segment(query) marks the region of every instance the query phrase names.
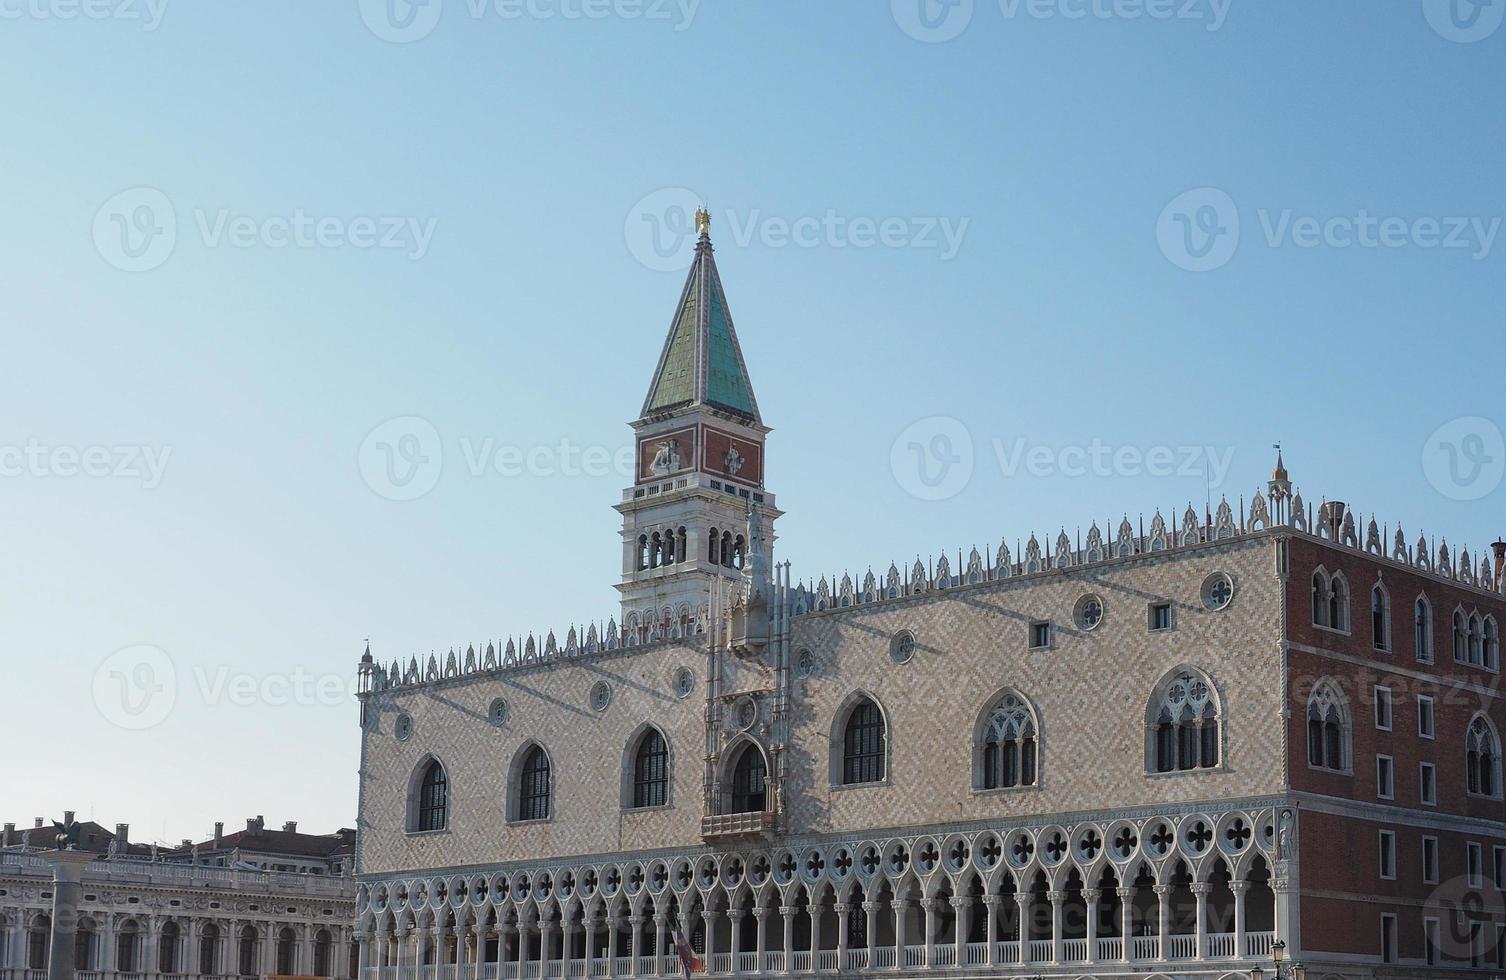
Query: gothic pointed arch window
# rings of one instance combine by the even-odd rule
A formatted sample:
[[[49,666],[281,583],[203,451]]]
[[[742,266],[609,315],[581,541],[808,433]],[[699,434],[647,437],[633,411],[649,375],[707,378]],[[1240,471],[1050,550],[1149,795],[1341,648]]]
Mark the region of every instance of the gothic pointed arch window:
[[[1463,663],[1467,662],[1468,654],[1468,645],[1467,630],[1463,610],[1456,610],[1452,617],[1452,634],[1453,655],[1456,662]]]
[[[1431,605],[1425,595],[1419,595],[1414,604],[1414,642],[1416,659],[1420,662],[1431,663],[1433,659],[1433,633]]]
[[[1208,676],[1193,668],[1182,668],[1167,676],[1157,688],[1149,706],[1147,717],[1147,770],[1154,773],[1184,772],[1219,767],[1221,754],[1220,710],[1215,689]]]
[[[664,806],[668,801],[669,779],[669,753],[667,741],[659,728],[649,726],[640,737],[633,752],[632,786],[631,807],[635,809]]]
[[[1036,713],[1029,701],[1017,691],[1007,690],[997,697],[988,708],[981,722],[977,742],[975,787],[984,790],[1030,787],[1038,784],[1039,760],[1039,737]]]
[[[1500,645],[1498,624],[1493,616],[1487,616],[1483,623],[1483,664],[1488,670],[1499,670],[1499,651]]]
[[[720,564],[720,556],[721,552],[720,541],[720,530],[714,526],[709,529],[708,538],[707,561],[712,564]]]
[[[1348,632],[1350,627],[1350,598],[1347,582],[1343,575],[1337,572],[1329,579],[1327,625],[1334,630]]]
[[[1339,772],[1349,772],[1349,724],[1347,706],[1340,691],[1331,680],[1323,680],[1314,686],[1307,707],[1308,752],[1309,763],[1312,767]]]
[[[523,753],[516,777],[514,816],[515,821],[535,821],[548,819],[551,814],[551,766],[549,758],[542,746],[532,743]]]
[[[729,813],[761,812],[767,810],[767,765],[761,749],[754,743],[746,742],[733,766],[730,786]]]
[[[1329,584],[1327,575],[1321,569],[1314,571],[1311,582],[1312,622],[1316,626],[1330,626],[1329,617],[1328,594]]]
[[[1469,725],[1466,738],[1466,779],[1468,792],[1473,795],[1495,798],[1502,797],[1500,772],[1501,754],[1499,739],[1493,725],[1482,715],[1476,715]]]
[[[1471,613],[1467,620],[1468,640],[1468,664],[1475,666],[1486,666],[1484,649],[1485,645],[1483,620],[1478,613]]]
[[[427,832],[444,830],[447,826],[449,791],[447,774],[439,760],[431,758],[418,769],[418,778],[413,801],[411,807],[410,832]]]
[[[1373,647],[1378,650],[1387,651],[1391,650],[1390,605],[1389,595],[1382,584],[1378,583],[1371,590],[1371,622]]]
[[[885,719],[877,703],[868,697],[862,696],[855,701],[848,712],[842,731],[842,763],[841,784],[848,785],[881,782],[886,778],[887,736]]]

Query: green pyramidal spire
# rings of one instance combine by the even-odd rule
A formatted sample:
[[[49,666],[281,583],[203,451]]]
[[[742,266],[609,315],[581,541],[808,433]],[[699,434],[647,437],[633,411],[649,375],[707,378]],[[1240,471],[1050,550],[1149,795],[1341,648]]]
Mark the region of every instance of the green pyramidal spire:
[[[709,236],[709,215],[702,211],[697,214],[699,235],[694,258],[642,412],[645,417],[688,405],[705,404],[762,424],[716,265]]]

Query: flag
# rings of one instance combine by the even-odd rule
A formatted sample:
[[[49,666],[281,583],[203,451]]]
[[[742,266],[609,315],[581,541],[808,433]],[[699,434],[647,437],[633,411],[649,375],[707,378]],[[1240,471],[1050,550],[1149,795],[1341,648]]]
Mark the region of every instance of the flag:
[[[687,980],[691,977],[692,973],[703,972],[703,964],[695,955],[680,926],[677,923],[673,937],[677,953]]]

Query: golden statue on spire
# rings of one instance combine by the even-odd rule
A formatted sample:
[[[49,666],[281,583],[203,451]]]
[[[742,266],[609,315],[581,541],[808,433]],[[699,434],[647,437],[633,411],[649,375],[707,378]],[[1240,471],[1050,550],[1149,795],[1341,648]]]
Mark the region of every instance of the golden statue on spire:
[[[709,228],[711,219],[711,215],[709,211],[703,208],[698,208],[695,214],[696,229],[699,236],[709,236]]]

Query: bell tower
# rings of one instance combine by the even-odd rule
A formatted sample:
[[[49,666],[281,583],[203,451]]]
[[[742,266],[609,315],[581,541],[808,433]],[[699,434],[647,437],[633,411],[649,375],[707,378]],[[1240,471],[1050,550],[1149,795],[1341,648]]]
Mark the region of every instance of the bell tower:
[[[762,422],[717,269],[709,236],[710,215],[703,210],[696,214],[698,235],[694,258],[669,327],[669,331],[639,418],[635,421],[636,479],[616,508],[622,516],[621,622],[624,633],[636,632],[640,640],[709,629],[708,612],[715,597],[725,603],[744,588],[744,570],[755,575],[772,567],[773,523],[781,513],[764,487],[765,439],[769,430]]]

